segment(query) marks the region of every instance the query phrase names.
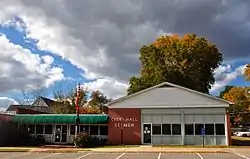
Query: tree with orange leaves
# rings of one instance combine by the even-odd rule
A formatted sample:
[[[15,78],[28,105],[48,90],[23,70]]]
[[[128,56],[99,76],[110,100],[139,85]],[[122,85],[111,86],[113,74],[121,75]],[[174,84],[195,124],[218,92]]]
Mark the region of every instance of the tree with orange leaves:
[[[246,66],[246,67],[244,71],[244,75],[246,80],[249,81],[250,81],[250,64],[249,64],[247,65]]]
[[[221,64],[222,60],[222,55],[214,44],[210,43],[207,39],[198,36],[194,34],[187,34],[182,37],[175,34],[172,36],[163,36],[159,37],[156,41],[151,44],[143,46],[140,51],[141,71],[139,77],[131,77],[129,83],[128,94],[132,94],[141,90],[158,84],[164,82],[169,82],[202,92],[207,93],[211,87],[215,80],[214,77],[214,70]]]
[[[230,119],[232,124],[235,124],[239,122],[241,123],[244,122],[249,122],[250,116],[248,113],[250,109],[250,96],[249,92],[250,88],[248,87],[232,87],[228,92],[224,94],[223,98],[230,101],[234,102],[235,104],[230,106],[228,110],[231,115],[230,114]]]

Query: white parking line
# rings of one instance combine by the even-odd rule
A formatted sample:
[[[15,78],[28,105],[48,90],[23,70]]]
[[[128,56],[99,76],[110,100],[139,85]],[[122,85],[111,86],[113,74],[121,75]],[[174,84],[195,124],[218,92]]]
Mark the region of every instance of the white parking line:
[[[200,155],[202,154],[196,153],[200,158],[201,159],[205,159]]]
[[[232,153],[234,154],[245,159],[250,159],[250,158],[247,157],[238,153],[234,152]]]
[[[162,158],[161,157],[161,151],[158,156],[158,159]]]
[[[19,153],[15,155],[13,155],[7,158],[13,158],[21,156],[28,155],[31,153],[29,152],[25,152],[27,153],[23,153],[19,154]]]
[[[59,153],[53,153],[39,158],[37,159],[42,159],[50,157],[61,154]]]
[[[119,159],[127,153],[124,153],[122,154],[115,159]]]
[[[92,154],[93,153],[88,153],[84,155],[77,158],[75,159],[81,159],[88,156]]]

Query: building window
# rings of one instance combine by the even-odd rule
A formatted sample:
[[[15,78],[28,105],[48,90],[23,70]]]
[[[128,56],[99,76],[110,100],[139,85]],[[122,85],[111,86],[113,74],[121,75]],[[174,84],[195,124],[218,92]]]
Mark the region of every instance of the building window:
[[[194,128],[193,124],[185,124],[185,135],[194,135]]]
[[[206,135],[214,135],[214,124],[205,124],[205,129]]]
[[[100,135],[108,135],[108,126],[100,126]]]
[[[181,135],[181,124],[172,124],[172,134],[175,135]]]
[[[161,133],[161,125],[159,124],[153,124],[152,127],[152,134],[155,135],[160,135]]]
[[[36,125],[36,134],[43,134],[44,132],[44,125]]]
[[[75,135],[75,130],[76,126],[74,125],[70,125],[70,135]]]
[[[204,127],[204,124],[195,124],[195,135],[201,135],[201,132]]]
[[[35,132],[35,125],[28,125],[27,130],[29,134],[34,134]]]
[[[53,130],[53,126],[51,125],[45,125],[45,134],[52,134]]]
[[[91,125],[90,128],[90,135],[98,135],[98,128],[100,127],[93,125]]]
[[[167,135],[171,135],[171,124],[162,124],[162,134]]]
[[[225,125],[223,124],[215,124],[216,135],[225,135]]]
[[[80,125],[80,130],[78,131],[83,132],[89,133],[89,125]]]

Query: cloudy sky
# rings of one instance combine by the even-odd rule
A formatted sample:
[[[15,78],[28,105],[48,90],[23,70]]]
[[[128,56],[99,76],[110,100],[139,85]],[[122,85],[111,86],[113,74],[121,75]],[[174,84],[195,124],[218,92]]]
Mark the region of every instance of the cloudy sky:
[[[129,77],[139,74],[140,64],[138,59],[140,47],[153,41],[160,35],[175,33],[183,34],[192,32],[200,36],[204,36],[217,45],[224,57],[224,62],[215,73],[216,82],[211,90],[211,94],[217,94],[226,84],[247,85],[242,76],[242,70],[244,66],[250,59],[250,9],[250,1],[246,0],[155,0],[59,0],[0,0],[0,7],[0,101],[0,107],[5,108],[11,103],[17,103],[22,96],[24,90],[40,87],[46,88],[46,95],[50,97],[52,88],[66,87],[80,82],[92,90],[99,89],[112,98],[116,98],[125,95]]]

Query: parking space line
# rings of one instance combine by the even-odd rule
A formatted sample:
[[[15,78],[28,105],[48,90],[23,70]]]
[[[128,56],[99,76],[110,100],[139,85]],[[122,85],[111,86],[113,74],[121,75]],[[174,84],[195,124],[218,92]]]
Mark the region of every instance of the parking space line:
[[[88,153],[84,155],[76,158],[77,159],[81,159],[88,156],[92,154],[93,153]]]
[[[42,159],[50,157],[61,154],[59,153],[53,153],[39,158],[37,159]]]
[[[127,153],[124,153],[122,154],[115,159],[119,159]]]
[[[250,159],[250,158],[247,157],[238,153],[234,152],[232,153],[234,154],[245,159]]]
[[[28,155],[30,154],[30,152],[26,152],[26,153],[19,154],[8,157],[9,158],[13,158],[21,156]]]
[[[204,159],[201,154],[197,153],[196,153],[199,157],[200,159]]]
[[[158,156],[158,159],[162,158],[161,157],[161,151]]]

